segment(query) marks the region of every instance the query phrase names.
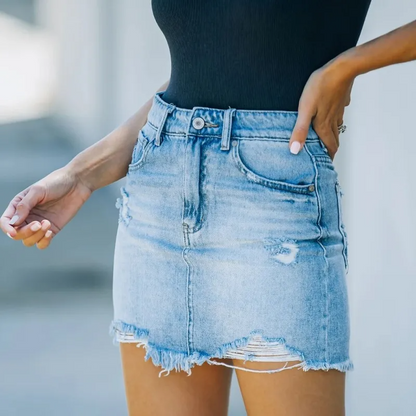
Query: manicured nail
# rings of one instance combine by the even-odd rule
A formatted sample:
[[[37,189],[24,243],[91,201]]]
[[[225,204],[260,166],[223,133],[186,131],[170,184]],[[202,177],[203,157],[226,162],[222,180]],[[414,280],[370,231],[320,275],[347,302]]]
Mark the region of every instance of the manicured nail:
[[[42,226],[38,223],[33,224],[30,228],[33,231],[38,231],[41,227]]]
[[[7,232],[7,236],[8,236],[12,239],[14,238],[8,233]]]
[[[19,217],[18,215],[14,215],[9,223],[11,225],[13,225],[17,220],[18,222]]]
[[[41,227],[45,230],[50,226],[50,225],[49,221],[45,220],[43,220],[42,223]]]
[[[52,235],[52,231],[50,230],[49,230],[45,233],[45,237],[48,238]]]
[[[300,148],[300,142],[296,141],[295,141],[291,144],[290,149],[291,153],[296,154],[299,152]]]

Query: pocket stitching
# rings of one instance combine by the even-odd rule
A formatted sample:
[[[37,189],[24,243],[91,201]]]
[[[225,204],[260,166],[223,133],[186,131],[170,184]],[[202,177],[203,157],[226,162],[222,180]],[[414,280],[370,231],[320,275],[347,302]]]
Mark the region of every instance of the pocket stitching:
[[[131,161],[135,160],[134,162],[131,162],[128,167],[128,171],[131,172],[136,170],[144,164],[147,154],[150,148],[150,145],[153,141],[148,138],[145,134],[142,129],[139,134],[139,137],[135,146],[133,150],[132,157]],[[138,148],[139,144],[142,147],[141,152],[141,154],[137,160],[136,161],[136,156],[138,152]]]
[[[328,154],[319,154],[317,155],[313,155],[314,158],[317,162],[329,164],[329,165],[333,166],[333,161]]]
[[[267,187],[272,188],[278,189],[290,192],[311,195],[315,194],[315,183],[313,182],[309,184],[303,185],[297,185],[275,180],[267,178],[254,172],[247,167],[243,162],[240,156],[239,147],[240,142],[241,141],[237,140],[232,152],[234,161],[239,169],[244,175],[247,179],[260,184]],[[314,187],[314,191],[309,190],[309,188],[312,184]]]

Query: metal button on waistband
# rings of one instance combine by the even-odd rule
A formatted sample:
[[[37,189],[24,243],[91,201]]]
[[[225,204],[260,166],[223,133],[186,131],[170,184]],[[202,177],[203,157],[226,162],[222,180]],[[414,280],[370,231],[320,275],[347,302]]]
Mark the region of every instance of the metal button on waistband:
[[[311,185],[308,187],[309,191],[314,191],[315,190],[315,186],[313,185]]]
[[[204,119],[200,117],[196,117],[192,122],[192,126],[196,129],[199,130],[203,128],[205,124],[205,120]]]

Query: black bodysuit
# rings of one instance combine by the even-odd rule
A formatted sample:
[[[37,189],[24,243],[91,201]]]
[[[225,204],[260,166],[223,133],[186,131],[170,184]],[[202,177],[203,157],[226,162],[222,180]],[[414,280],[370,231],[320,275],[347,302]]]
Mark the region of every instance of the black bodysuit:
[[[166,38],[171,53],[171,76],[169,85],[162,98],[169,103],[185,108],[203,106],[225,109],[229,107],[240,109],[276,110],[296,111],[303,88],[311,73],[345,50],[357,44],[371,0],[152,0],[152,8],[156,21]]]

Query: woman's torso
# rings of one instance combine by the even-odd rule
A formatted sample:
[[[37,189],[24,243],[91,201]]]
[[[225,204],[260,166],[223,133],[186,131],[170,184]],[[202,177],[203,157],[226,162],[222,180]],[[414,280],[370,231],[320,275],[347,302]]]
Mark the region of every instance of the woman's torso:
[[[296,111],[303,88],[311,73],[345,50],[357,44],[371,0],[178,0],[152,0],[152,8],[156,21],[166,38],[171,54],[171,76],[169,85],[163,96],[164,100],[183,108],[198,106],[247,109]]]

